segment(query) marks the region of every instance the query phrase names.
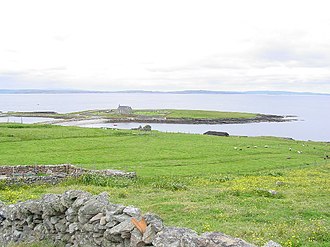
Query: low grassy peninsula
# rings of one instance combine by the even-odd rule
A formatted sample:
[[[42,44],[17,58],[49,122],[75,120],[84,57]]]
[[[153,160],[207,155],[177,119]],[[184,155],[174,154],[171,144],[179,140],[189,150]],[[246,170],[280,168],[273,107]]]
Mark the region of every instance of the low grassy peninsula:
[[[129,113],[123,114],[118,113],[117,109],[111,109],[109,110],[90,110],[78,112],[67,113],[45,112],[9,112],[4,116],[29,117],[42,117],[59,119],[63,119],[66,121],[90,120],[101,119],[108,122],[133,122],[156,123],[165,123],[188,124],[230,124],[241,123],[264,122],[277,122],[292,121],[294,119],[276,115],[271,115],[251,113],[233,112],[208,111],[202,110],[188,110],[166,109],[147,109],[133,110]]]
[[[193,228],[199,232],[210,231],[218,231],[247,240],[258,245],[262,245],[271,239],[287,247],[298,246],[329,246],[330,218],[329,204],[330,198],[329,162],[330,144],[322,142],[308,142],[266,137],[223,137],[199,135],[125,130],[97,129],[43,125],[0,124],[0,165],[29,165],[69,163],[91,169],[117,169],[137,172],[137,179],[109,178],[88,175],[75,179],[69,179],[57,185],[8,186],[0,184],[0,200],[6,203],[14,203],[20,200],[38,198],[47,193],[61,193],[70,189],[81,189],[92,193],[109,192],[112,202],[128,205],[135,205],[143,210],[158,214],[165,220],[165,224],[169,225]]]

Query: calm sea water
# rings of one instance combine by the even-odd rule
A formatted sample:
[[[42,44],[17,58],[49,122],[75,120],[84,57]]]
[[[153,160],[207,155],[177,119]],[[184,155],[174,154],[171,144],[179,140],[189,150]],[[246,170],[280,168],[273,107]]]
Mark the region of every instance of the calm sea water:
[[[301,140],[330,141],[330,96],[317,96],[251,95],[191,94],[187,95],[177,94],[129,94],[118,93],[114,94],[33,94],[21,95],[17,94],[13,95],[0,94],[0,111],[46,111],[69,112],[93,109],[105,109],[116,108],[119,104],[124,105],[129,105],[135,108],[163,108],[192,109],[249,112],[284,115],[294,115],[298,116],[299,121],[282,123],[262,123],[227,125],[186,125],[164,124],[151,124],[154,129],[163,131],[197,133],[202,133],[208,130],[226,131],[232,135],[261,136],[271,136],[290,137]],[[128,128],[137,127],[140,123],[130,123],[128,124],[119,124],[115,127],[122,128]],[[113,124],[93,124],[85,127],[114,127]],[[34,122],[33,119],[27,120],[23,119],[23,122]],[[6,118],[0,121],[6,121]]]
[[[13,123],[11,122],[18,123],[22,123],[29,124],[42,122],[54,120],[50,118],[32,117],[0,117],[0,123],[9,123],[7,122]]]

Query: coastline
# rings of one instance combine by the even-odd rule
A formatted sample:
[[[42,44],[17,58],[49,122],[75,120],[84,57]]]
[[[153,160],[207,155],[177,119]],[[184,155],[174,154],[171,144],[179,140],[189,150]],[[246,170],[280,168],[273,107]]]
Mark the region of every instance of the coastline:
[[[217,119],[203,118],[142,118],[138,117],[126,118],[106,119],[106,122],[111,123],[132,123],[136,122],[145,123],[152,123],[173,124],[211,124],[209,125],[218,124],[241,124],[248,123],[271,122],[283,122],[296,121],[296,119],[291,116],[287,117],[283,116],[271,115],[259,115],[254,118],[221,118]]]
[[[294,116],[288,116],[266,115],[261,115],[255,118],[243,118],[239,119],[235,118],[225,119],[181,119],[149,118],[141,118],[137,117],[125,118],[115,118],[111,119],[107,118],[87,119],[58,119],[50,121],[42,122],[42,124],[47,124],[67,126],[78,126],[94,124],[107,123],[143,123],[148,124],[148,123],[171,124],[191,124],[193,125],[202,124],[214,125],[219,124],[246,124],[250,123],[273,122],[285,122],[298,121]]]
[[[52,111],[26,112],[13,112],[1,113],[0,116],[7,117],[41,117],[47,120],[38,123],[44,124],[48,124],[68,126],[79,126],[104,123],[129,123],[160,124],[170,124],[207,125],[230,124],[264,123],[289,122],[298,120],[296,116],[285,116],[269,114],[258,114],[250,113],[228,112],[207,111],[199,110],[187,110],[163,109],[159,110],[155,109],[141,109],[133,111],[130,107],[130,113],[118,113],[117,110],[88,110],[80,112],[65,113],[65,114]],[[49,121],[46,119],[50,117]]]

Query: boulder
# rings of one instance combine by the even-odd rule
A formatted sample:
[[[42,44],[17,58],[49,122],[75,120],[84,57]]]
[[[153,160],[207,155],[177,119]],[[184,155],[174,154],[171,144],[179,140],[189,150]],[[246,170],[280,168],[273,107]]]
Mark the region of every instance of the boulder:
[[[154,226],[150,224],[150,225],[147,226],[146,230],[143,235],[143,239],[142,237],[143,242],[147,244],[151,244],[156,235],[156,231]]]
[[[212,131],[208,131],[202,134],[204,135],[208,135],[221,136],[228,136],[230,135],[226,132]]]
[[[57,215],[57,214],[64,213],[66,208],[61,202],[61,195],[53,194],[47,194],[42,197],[41,206],[42,204],[43,217]]]
[[[151,131],[151,126],[150,125],[146,125],[141,129],[144,131]]]
[[[109,205],[109,198],[108,194],[104,192],[97,196],[92,197],[87,201],[85,203],[79,210],[78,213],[78,218],[79,222],[83,224],[88,222],[91,218],[98,214],[98,213],[105,212],[106,207]]]
[[[153,245],[157,247],[182,247],[180,246],[199,247],[201,246],[206,247],[256,247],[256,246],[248,243],[240,239],[231,237],[222,233],[215,233],[217,232],[209,233],[205,233],[198,237],[197,233],[189,229],[181,228],[165,227],[162,231],[157,234],[152,242]]]
[[[123,211],[123,213],[124,213],[128,215],[133,217],[137,217],[141,216],[141,211],[137,208],[130,206],[126,207],[125,207]]]
[[[146,214],[142,217],[146,220],[147,224],[149,224],[153,225],[154,228],[156,232],[158,232],[162,230],[164,226],[163,223],[162,219],[157,215],[156,214],[148,213]]]
[[[130,219],[125,221],[115,226],[110,229],[106,230],[107,234],[104,235],[114,235],[121,234],[126,232],[127,233],[131,232],[134,228],[134,226]]]
[[[74,202],[78,199],[84,198],[88,198],[92,196],[91,195],[90,193],[78,190],[69,190],[64,193],[61,199],[61,203],[66,207],[68,208],[71,207]]]
[[[104,217],[103,213],[99,213],[97,214],[90,219],[89,222],[91,223],[95,221],[100,221],[101,218]]]
[[[135,228],[131,233],[130,244],[130,246],[138,247],[143,246],[145,245],[144,241],[142,239],[142,235],[139,230]]]
[[[272,241],[267,242],[263,247],[283,247],[281,245],[271,240]]]
[[[118,204],[111,204],[106,207],[106,215],[115,215],[122,214],[124,209],[126,208],[125,206]]]
[[[195,246],[193,245],[182,245],[184,239],[189,242],[190,239],[197,239],[198,237],[197,233],[194,231],[186,228],[166,227],[163,230],[157,234],[155,238],[152,242],[153,245],[157,247],[172,247],[191,246]]]
[[[199,246],[201,246],[205,243],[207,247],[215,247],[219,246],[226,247],[234,247],[232,246],[239,247],[256,247],[256,246],[246,242],[243,240],[229,236],[225,234],[216,232],[211,232],[213,233],[205,233],[201,235],[198,240],[203,244]]]

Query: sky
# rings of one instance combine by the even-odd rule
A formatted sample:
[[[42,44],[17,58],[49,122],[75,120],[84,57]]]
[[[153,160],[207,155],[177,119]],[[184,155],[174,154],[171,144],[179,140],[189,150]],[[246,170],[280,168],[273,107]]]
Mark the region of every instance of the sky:
[[[236,91],[271,90],[307,92],[330,93],[330,1],[326,0],[189,0],[88,0],[0,0],[0,89],[74,89],[97,90],[213,90]]]

